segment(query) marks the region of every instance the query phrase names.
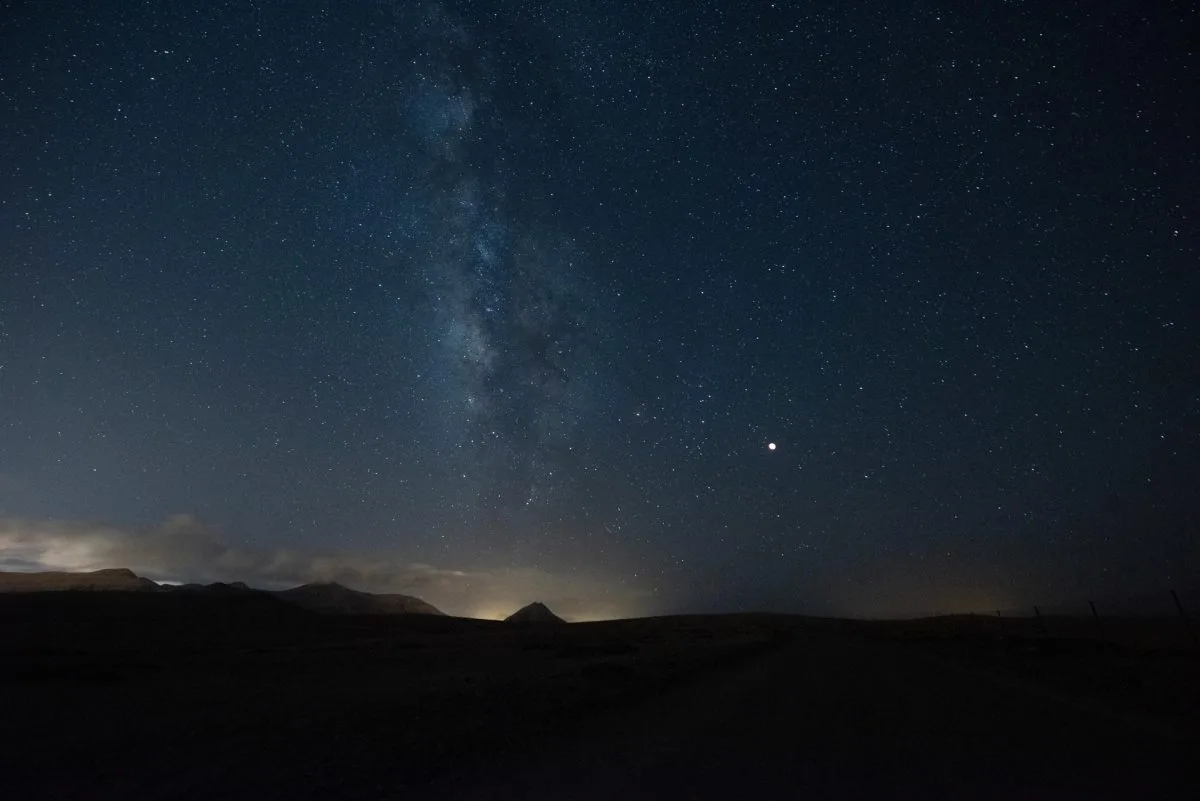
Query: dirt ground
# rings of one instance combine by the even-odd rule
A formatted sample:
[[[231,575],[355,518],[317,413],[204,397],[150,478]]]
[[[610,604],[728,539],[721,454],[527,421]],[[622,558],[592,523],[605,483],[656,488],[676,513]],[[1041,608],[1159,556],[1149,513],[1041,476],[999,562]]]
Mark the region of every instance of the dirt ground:
[[[1085,640],[1000,636],[945,624],[936,629],[771,615],[677,617],[534,628],[440,617],[338,617],[309,614],[263,598],[61,593],[0,597],[0,782],[17,799],[526,798],[704,798],[761,796],[855,798],[1192,798],[1200,794],[1189,755],[1200,738],[1197,653],[1179,649],[1132,649]]]

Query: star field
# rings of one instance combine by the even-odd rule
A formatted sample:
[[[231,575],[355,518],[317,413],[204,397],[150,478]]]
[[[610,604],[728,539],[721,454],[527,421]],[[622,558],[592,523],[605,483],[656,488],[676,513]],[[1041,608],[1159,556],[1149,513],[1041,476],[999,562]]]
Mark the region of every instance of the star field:
[[[958,611],[1095,595],[1196,589],[1200,390],[1195,13],[1176,5],[912,4],[449,2],[445,3],[253,3],[10,5],[0,29],[0,560],[15,567],[135,566],[160,578],[279,582],[325,578],[419,594],[457,614],[492,614],[539,597],[573,617],[765,608],[846,615]]]

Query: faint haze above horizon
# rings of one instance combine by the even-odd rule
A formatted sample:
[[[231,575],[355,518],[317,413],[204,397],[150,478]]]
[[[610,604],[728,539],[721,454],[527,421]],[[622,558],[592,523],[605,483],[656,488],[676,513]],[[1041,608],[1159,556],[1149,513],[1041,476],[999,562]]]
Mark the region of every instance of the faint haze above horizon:
[[[127,567],[163,580],[339,581],[360,589],[413,594],[456,614],[496,615],[540,599],[566,618],[755,610],[877,617],[1177,591],[1200,597],[1200,258],[1196,11],[1176,4],[969,4],[670,2],[647,4],[480,0],[389,3],[257,0],[186,5],[98,0],[84,4],[15,3],[0,13],[0,466],[0,569]]]

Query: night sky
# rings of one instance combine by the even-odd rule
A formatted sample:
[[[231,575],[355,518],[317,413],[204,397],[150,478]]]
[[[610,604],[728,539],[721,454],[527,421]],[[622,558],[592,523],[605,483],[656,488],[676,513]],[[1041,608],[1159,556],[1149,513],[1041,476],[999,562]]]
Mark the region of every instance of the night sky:
[[[572,619],[689,611],[774,610],[864,615],[991,609],[1067,599],[1196,589],[1200,560],[1200,284],[1197,15],[1188,3],[279,2],[94,2],[4,2],[0,24],[0,569],[130,567],[159,580],[243,580],[262,587],[333,578],[360,589],[411,592],[455,614],[495,616],[538,598]]]

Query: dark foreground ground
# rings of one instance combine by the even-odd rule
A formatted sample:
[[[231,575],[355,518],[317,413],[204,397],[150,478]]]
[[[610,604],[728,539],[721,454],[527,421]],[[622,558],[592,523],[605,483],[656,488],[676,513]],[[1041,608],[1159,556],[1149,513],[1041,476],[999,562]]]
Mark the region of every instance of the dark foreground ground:
[[[1200,792],[1200,656],[1168,638],[1142,637],[1137,648],[1090,639],[987,629],[970,620],[875,624],[764,615],[664,618],[539,628],[430,617],[322,617],[261,598],[59,593],[0,597],[0,794],[20,799],[684,799],[779,798],[1194,799]]]

